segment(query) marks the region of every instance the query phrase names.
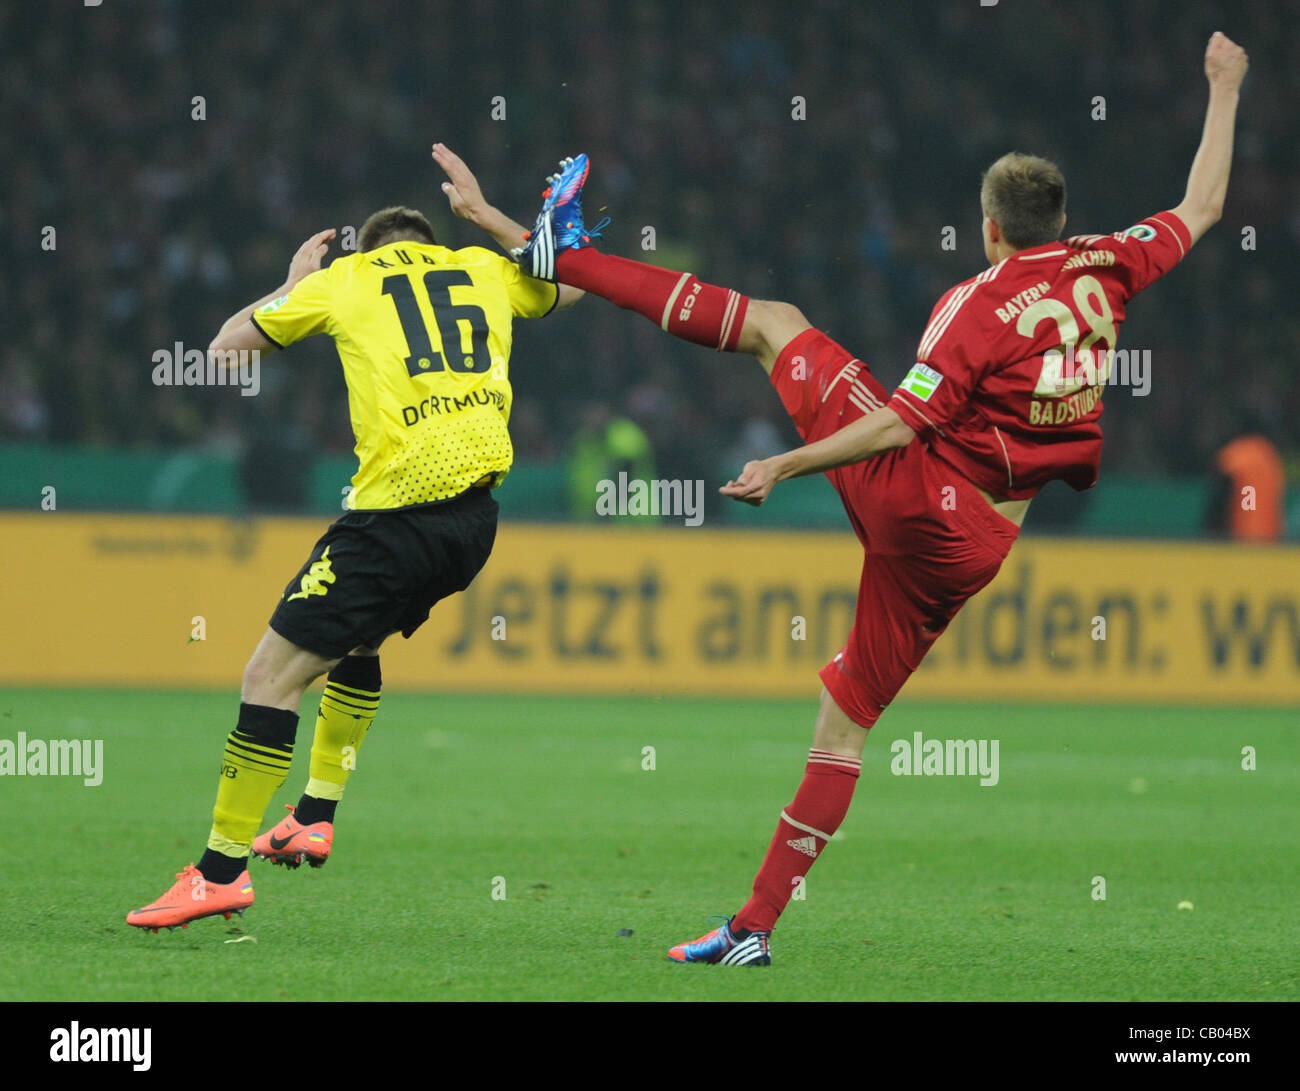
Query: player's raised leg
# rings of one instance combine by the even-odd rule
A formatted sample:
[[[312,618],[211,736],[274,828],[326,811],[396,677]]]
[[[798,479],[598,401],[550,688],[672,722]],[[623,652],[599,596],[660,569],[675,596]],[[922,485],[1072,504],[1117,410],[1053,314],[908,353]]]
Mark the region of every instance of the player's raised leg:
[[[351,771],[355,769],[359,752],[377,713],[381,689],[379,649],[358,646],[329,672],[318,710],[307,785],[297,805],[285,804],[290,813],[270,830],[253,840],[252,854],[294,869],[306,860],[313,868],[325,864],[332,850],[335,811],[342,798]]]
[[[704,282],[690,274],[604,254],[590,246],[601,225],[588,233],[582,213],[582,190],[590,166],[585,155],[562,161],[560,172],[549,180],[543,207],[525,246],[514,253],[519,261],[533,276],[577,287],[644,316],[674,336],[720,351],[747,353],[756,356],[769,373],[780,350],[811,323],[790,303],[753,300],[733,290]]]

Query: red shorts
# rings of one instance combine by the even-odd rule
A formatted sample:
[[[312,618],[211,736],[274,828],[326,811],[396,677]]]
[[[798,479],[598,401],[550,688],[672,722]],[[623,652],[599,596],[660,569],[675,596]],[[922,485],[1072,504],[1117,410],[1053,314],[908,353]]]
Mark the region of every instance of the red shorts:
[[[991,507],[974,485],[916,440],[906,446],[828,473],[865,551],[854,624],[844,647],[819,674],[837,705],[855,722],[870,728],[965,602],[994,578],[1020,530]],[[885,404],[891,396],[863,363],[820,331],[809,329],[789,342],[776,361],[770,377],[805,442],[815,442]]]

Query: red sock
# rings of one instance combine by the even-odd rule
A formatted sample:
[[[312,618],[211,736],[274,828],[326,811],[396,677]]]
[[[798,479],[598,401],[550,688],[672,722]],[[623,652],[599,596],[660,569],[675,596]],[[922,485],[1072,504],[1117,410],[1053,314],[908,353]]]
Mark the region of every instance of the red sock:
[[[791,898],[797,883],[806,873],[847,814],[860,771],[861,760],[814,748],[810,752],[804,778],[792,804],[783,812],[774,837],[755,881],[751,898],[734,918],[733,928],[770,932]]]
[[[617,257],[587,247],[563,252],[555,259],[556,276],[559,281],[603,297],[621,307],[633,310],[658,324],[667,332],[697,344],[723,351],[735,351],[749,300],[733,290],[703,283],[691,275]]]

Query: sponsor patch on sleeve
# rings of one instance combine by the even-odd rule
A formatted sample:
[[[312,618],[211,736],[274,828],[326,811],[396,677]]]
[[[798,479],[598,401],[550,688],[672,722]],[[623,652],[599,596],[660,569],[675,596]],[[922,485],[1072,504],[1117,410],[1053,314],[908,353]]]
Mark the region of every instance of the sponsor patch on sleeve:
[[[257,312],[259,314],[267,314],[275,312],[287,303],[289,299],[289,295],[287,294],[269,302],[260,308]]]
[[[1154,227],[1148,224],[1142,223],[1133,226],[1121,233],[1121,239],[1133,238],[1141,242],[1145,242],[1155,238],[1157,233]]]
[[[922,363],[917,362],[900,383],[900,389],[905,390],[922,401],[928,402],[942,380],[942,375],[933,369]]]

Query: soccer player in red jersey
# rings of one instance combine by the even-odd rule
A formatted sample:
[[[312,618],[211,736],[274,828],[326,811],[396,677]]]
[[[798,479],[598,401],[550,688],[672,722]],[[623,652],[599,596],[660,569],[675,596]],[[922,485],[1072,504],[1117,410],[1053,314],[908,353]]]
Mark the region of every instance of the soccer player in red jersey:
[[[1058,168],[1044,160],[1014,153],[997,160],[984,175],[981,193],[987,270],[950,290],[939,300],[919,344],[915,365],[891,395],[854,356],[817,329],[791,304],[753,300],[695,277],[602,254],[591,247],[580,209],[587,159],[566,160],[552,184],[528,245],[516,255],[532,274],[580,288],[643,314],[671,334],[724,351],[752,353],[761,361],[807,445],[774,457],[750,462],[721,492],[760,505],[780,480],[824,471],[837,490],[865,552],[854,624],[844,647],[820,673],[824,686],[805,778],[782,816],[748,901],[724,926],[668,952],[675,961],[770,965],[769,936],[797,885],[840,825],[851,803],[867,732],[965,602],[994,578],[1017,536],[1030,500],[1047,481],[1060,478],[1079,490],[1095,485],[1099,468],[1101,397],[1114,363],[1117,332],[1129,300],[1176,265],[1221,214],[1228,181],[1238,94],[1249,61],[1242,49],[1219,32],[1209,40],[1204,65],[1210,92],[1204,129],[1182,202],[1119,233],[1059,239],[1065,223],[1065,182]]]

